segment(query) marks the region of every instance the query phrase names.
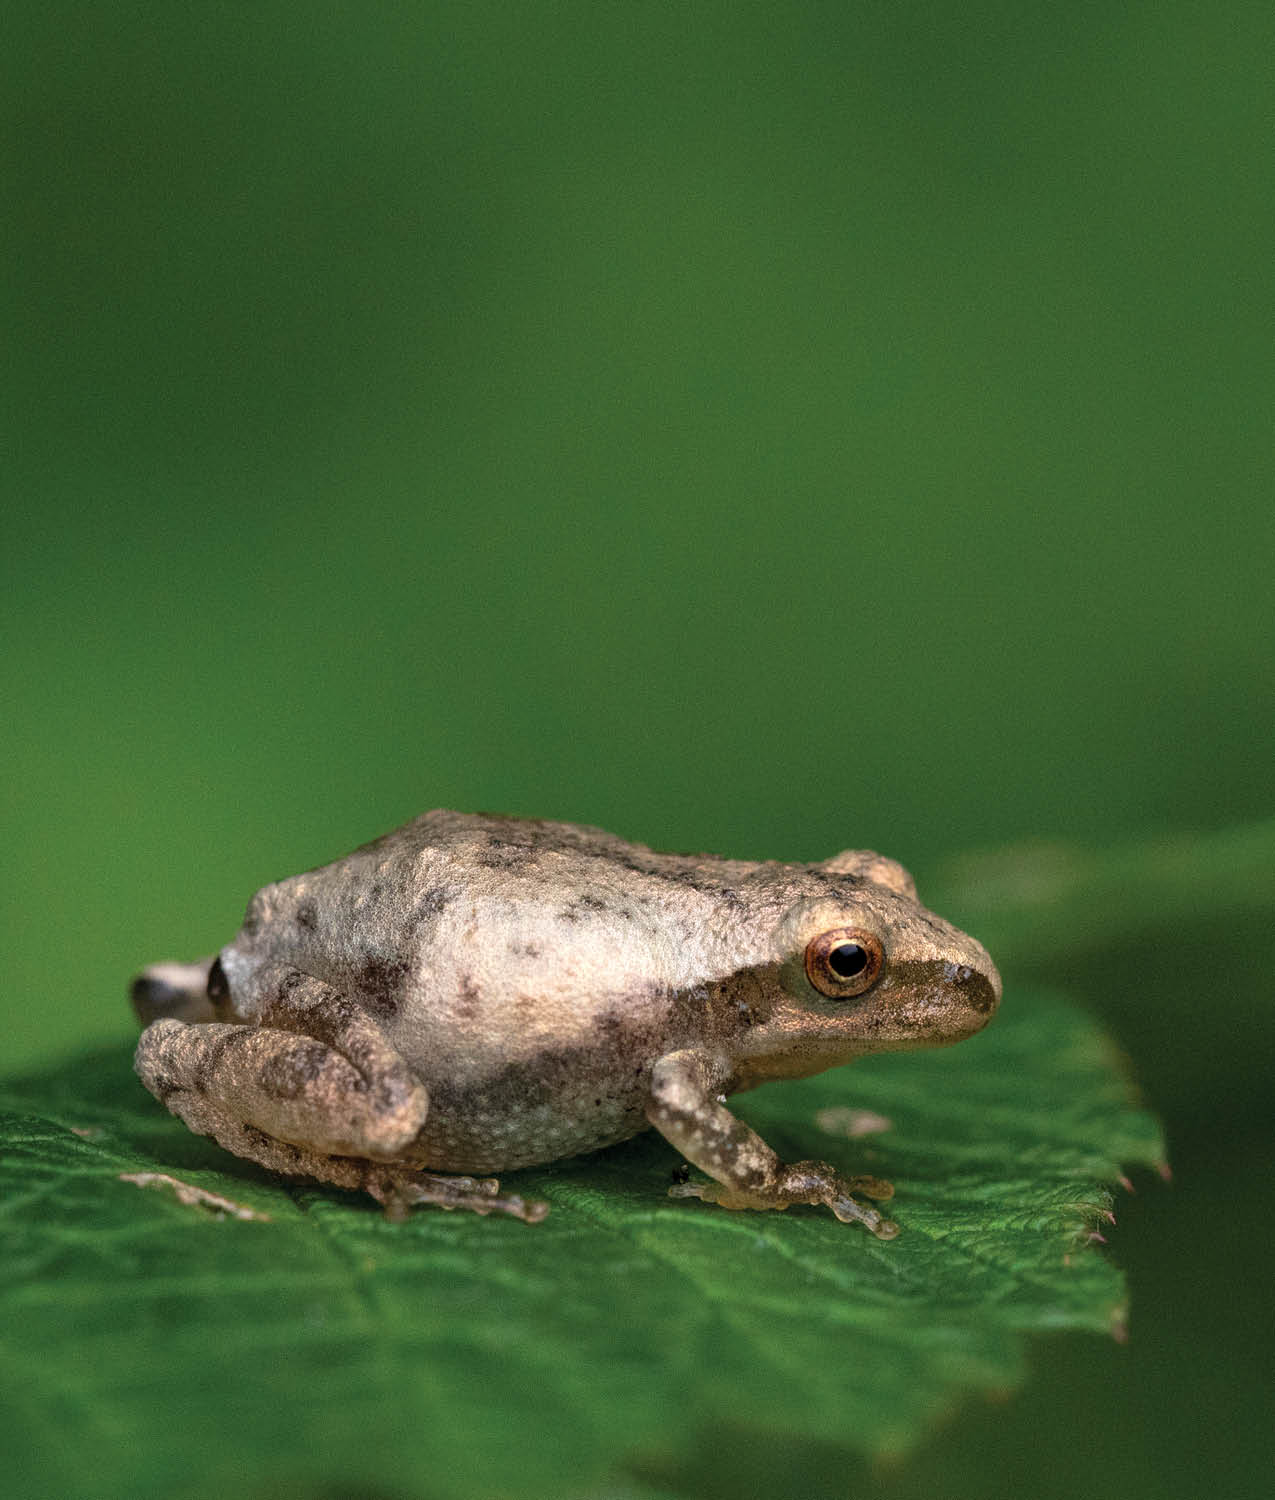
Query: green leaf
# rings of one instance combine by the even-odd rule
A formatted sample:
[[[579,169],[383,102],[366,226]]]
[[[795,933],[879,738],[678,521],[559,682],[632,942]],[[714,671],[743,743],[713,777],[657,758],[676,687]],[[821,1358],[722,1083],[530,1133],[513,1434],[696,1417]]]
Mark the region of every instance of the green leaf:
[[[728,1425],[878,1452],[905,1449],[963,1394],[1010,1389],[1023,1375],[1023,1334],[1044,1328],[1120,1332],[1125,1292],[1119,1272],[1088,1240],[1109,1212],[1121,1166],[1162,1161],[1158,1125],[1137,1107],[1105,1035],[1072,1005],[1044,993],[1010,994],[989,1031],[953,1051],[884,1056],[800,1084],[772,1085],[737,1102],[784,1156],[821,1156],[893,1179],[901,1237],[885,1244],[816,1210],[747,1215],[665,1196],[676,1155],[653,1134],[594,1156],[506,1178],[553,1205],[542,1225],[424,1211],[397,1225],[349,1194],[275,1180],[188,1133],[136,1084],[127,1051],[112,1048],[1,1087],[4,1417],[0,1433],[13,1490],[26,1495],[93,1496],[183,1494],[448,1496],[595,1492],[605,1478],[683,1453],[698,1432]],[[158,1171],[269,1218],[230,1218],[120,1178]],[[820,1128],[846,1119],[846,1107],[878,1113],[889,1126],[853,1140]]]

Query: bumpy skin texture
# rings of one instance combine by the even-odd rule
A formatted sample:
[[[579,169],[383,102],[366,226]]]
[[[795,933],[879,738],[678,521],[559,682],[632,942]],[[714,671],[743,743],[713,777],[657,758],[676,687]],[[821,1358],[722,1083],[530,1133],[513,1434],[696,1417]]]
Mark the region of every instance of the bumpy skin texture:
[[[463,1174],[517,1168],[607,1146],[653,1125],[714,1180],[674,1189],[742,1209],[817,1202],[887,1238],[895,1227],[853,1196],[889,1197],[888,1183],[840,1177],[826,1163],[783,1164],[719,1099],[773,1078],[809,1075],[872,1051],[951,1043],[980,1030],[1000,1002],[1000,978],[982,946],[921,906],[906,870],[878,854],[850,851],[819,864],[789,864],[658,853],[591,827],[435,810],[326,867],[266,887],[251,900],[241,932],[213,961],[151,966],[133,984],[134,1005],[145,1022],[136,1064],[145,1086],[193,1129],[270,1168],[368,1190],[395,1210],[416,1201],[538,1218],[544,1210]],[[807,977],[807,947],[822,934],[845,929],[881,946],[881,972],[861,995],[828,998]]]

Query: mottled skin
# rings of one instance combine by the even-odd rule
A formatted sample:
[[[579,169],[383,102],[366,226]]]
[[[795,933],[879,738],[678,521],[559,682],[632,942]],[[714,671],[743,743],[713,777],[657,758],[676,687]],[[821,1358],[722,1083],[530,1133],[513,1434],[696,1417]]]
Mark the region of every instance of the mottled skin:
[[[653,1126],[714,1180],[673,1188],[736,1209],[818,1202],[888,1238],[897,1228],[854,1197],[888,1198],[891,1186],[870,1178],[844,1179],[825,1163],[786,1165],[721,1103],[726,1095],[775,1078],[810,1075],[873,1051],[952,1043],[981,1029],[1000,1001],[1000,977],[982,946],[922,907],[904,868],[876,854],[852,851],[809,865],[657,853],[592,827],[435,810],[328,866],[266,887],[253,898],[238,936],[213,960],[151,966],[133,984],[134,1005],[145,1023],[135,1065],[146,1087],[193,1129],[270,1168],[367,1190],[396,1212],[415,1201],[537,1218],[546,1210],[465,1174],[517,1168],[607,1146]],[[880,946],[881,971],[861,995],[828,997],[808,978],[808,945],[841,928]]]

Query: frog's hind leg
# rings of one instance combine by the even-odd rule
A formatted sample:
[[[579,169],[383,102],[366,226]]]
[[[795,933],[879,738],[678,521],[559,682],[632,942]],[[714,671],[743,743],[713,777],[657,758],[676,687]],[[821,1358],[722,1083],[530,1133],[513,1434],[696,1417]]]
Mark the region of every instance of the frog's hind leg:
[[[281,1173],[314,1177],[341,1187],[368,1192],[398,1217],[413,1203],[511,1214],[532,1221],[544,1215],[544,1206],[499,1193],[497,1182],[423,1174],[411,1165],[411,1147],[428,1117],[428,1093],[367,1013],[322,982],[289,969],[263,1008],[261,1024],[188,1024],[168,1016],[153,1022],[142,1034],[134,1063],[145,1086],[193,1131],[214,1137],[227,1150]]]

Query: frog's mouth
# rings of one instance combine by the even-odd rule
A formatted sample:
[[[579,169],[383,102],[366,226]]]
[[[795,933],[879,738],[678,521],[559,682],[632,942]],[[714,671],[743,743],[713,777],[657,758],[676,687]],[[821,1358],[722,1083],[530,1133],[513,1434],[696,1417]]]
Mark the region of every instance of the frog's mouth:
[[[209,958],[190,964],[167,962],[150,965],[131,982],[130,996],[135,1014],[143,1028],[158,1019],[169,1017],[188,1023],[212,1022],[217,1016],[207,994],[207,982],[213,959]]]

